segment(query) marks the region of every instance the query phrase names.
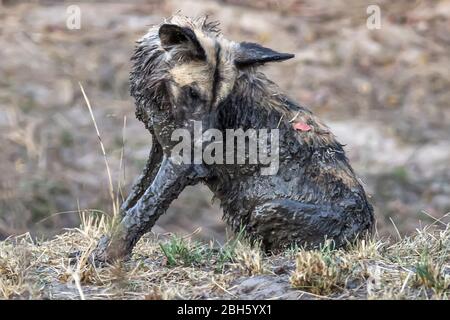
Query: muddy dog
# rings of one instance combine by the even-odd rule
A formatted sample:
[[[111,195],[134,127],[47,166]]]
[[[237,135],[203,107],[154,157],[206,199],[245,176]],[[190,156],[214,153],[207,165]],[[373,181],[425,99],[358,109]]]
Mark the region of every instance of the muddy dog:
[[[94,254],[97,260],[110,261],[127,257],[140,237],[151,229],[159,217],[187,186],[201,182],[207,185],[220,201],[226,222],[235,230],[244,229],[247,237],[260,240],[266,250],[271,251],[295,244],[316,248],[328,238],[339,247],[371,231],[374,223],[373,210],[362,187],[349,164],[342,147],[327,127],[306,108],[291,100],[257,68],[263,64],[294,58],[292,54],[280,53],[255,43],[229,41],[221,35],[217,24],[206,19],[192,19],[181,16],[174,16],[160,25],[151,28],[145,36],[138,41],[132,58],[133,68],[130,76],[131,92],[137,106],[136,115],[154,137],[147,165],[122,207],[121,219],[110,236],[102,238]],[[174,141],[172,135],[175,129],[182,128],[193,134],[196,121],[205,129],[214,128],[224,133],[230,129],[279,129],[279,146],[269,145],[270,152],[278,151],[279,169],[272,174],[261,174],[262,164],[180,163],[171,154],[178,141]],[[200,148],[207,149],[208,143],[200,142]],[[192,148],[199,147],[199,142],[192,141]],[[240,148],[233,140],[233,149]]]

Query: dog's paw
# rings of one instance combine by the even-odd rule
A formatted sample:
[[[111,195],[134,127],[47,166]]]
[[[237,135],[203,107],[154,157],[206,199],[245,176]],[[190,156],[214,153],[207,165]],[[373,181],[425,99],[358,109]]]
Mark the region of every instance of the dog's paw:
[[[101,267],[108,263],[107,249],[110,241],[110,237],[103,235],[99,240],[96,247],[89,256],[89,262],[92,264],[97,267]]]
[[[82,255],[83,254],[82,251],[78,250],[77,251],[73,251],[69,253],[68,257],[69,261],[69,265],[72,266],[76,265],[79,262]]]
[[[107,248],[109,244],[109,237],[103,235],[98,242],[96,248],[89,254],[80,250],[70,252],[68,256],[69,260],[69,264],[72,266],[76,265],[77,263],[81,263],[84,255],[85,261],[84,263],[89,263],[97,267],[101,267],[108,263],[107,258]]]

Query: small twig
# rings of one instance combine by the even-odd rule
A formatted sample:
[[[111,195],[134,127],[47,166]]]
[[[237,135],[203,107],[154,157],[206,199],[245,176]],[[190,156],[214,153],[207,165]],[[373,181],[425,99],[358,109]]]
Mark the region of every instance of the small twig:
[[[118,178],[117,191],[116,200],[118,203],[117,202],[117,206],[119,206],[119,197],[123,197],[121,185],[121,177],[122,165],[123,167],[123,181],[125,181],[125,166],[123,165],[125,154],[125,136],[127,119],[125,115],[123,121],[122,140],[122,145],[120,157],[119,170]]]
[[[215,285],[226,293],[234,297],[235,298],[237,298],[237,295],[234,294],[229,291],[215,281],[213,277],[212,280],[212,281]]]
[[[76,287],[79,293],[80,297],[81,300],[85,300],[85,297],[81,286],[79,274],[77,273],[72,273],[72,276],[75,282]]]
[[[422,214],[423,213],[434,220],[434,222],[429,226],[433,226],[436,223],[440,223],[444,226],[447,226],[447,224],[441,221],[441,220],[445,218],[449,215],[450,215],[450,212],[449,212],[445,214],[440,218],[436,218],[424,210],[422,210]]]
[[[277,125],[277,129],[278,129],[281,123],[284,116],[283,114],[282,114],[279,121]]]
[[[76,209],[78,210],[73,210],[57,212],[52,214],[42,219],[38,220],[35,224],[40,224],[56,216],[63,215],[61,214],[79,213],[80,211],[80,209]],[[95,212],[98,213],[105,214],[105,212],[101,210],[95,209],[91,209],[87,208],[89,209],[83,209],[83,211]]]
[[[407,276],[401,288],[400,293],[400,294],[403,293],[410,278],[413,273],[414,272],[409,271]]]
[[[291,123],[296,120],[296,119],[300,113],[300,111],[298,111],[294,117],[288,122]]]
[[[112,202],[114,215],[118,213],[117,207],[115,201],[114,195],[114,191],[111,173],[104,145],[102,141],[101,137],[92,109],[91,105],[82,85],[79,81],[79,85],[86,103],[90,113],[99,141],[104,159],[106,167],[108,177],[109,181],[109,191]]]
[[[400,241],[402,241],[402,238],[398,229],[391,217],[389,217],[390,220],[394,227],[396,231]]]

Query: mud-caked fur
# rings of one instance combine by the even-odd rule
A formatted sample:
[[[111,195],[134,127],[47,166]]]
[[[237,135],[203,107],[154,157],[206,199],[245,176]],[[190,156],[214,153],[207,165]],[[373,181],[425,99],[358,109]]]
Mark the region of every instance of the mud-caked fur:
[[[339,247],[371,231],[374,223],[373,210],[360,183],[348,162],[342,146],[326,126],[307,109],[289,98],[258,69],[264,63],[289,59],[294,55],[280,53],[253,43],[239,43],[227,40],[219,32],[217,23],[175,15],[160,25],[152,27],[144,37],[138,41],[132,60],[133,68],[130,77],[131,93],[136,103],[136,116],[154,136],[152,149],[147,166],[123,207],[123,219],[111,240],[107,259],[121,257],[129,253],[142,234],[150,230],[156,220],[187,185],[203,182],[210,188],[223,207],[224,218],[234,230],[244,229],[249,237],[260,240],[267,251],[296,244],[315,248],[329,238]],[[279,170],[275,175],[261,175],[259,165],[205,164],[178,167],[169,161],[169,155],[174,143],[170,141],[171,131],[180,127],[189,129],[193,120],[202,121],[204,129],[217,128],[225,133],[225,129],[280,129]],[[297,120],[309,126],[309,130],[295,130],[292,126]]]

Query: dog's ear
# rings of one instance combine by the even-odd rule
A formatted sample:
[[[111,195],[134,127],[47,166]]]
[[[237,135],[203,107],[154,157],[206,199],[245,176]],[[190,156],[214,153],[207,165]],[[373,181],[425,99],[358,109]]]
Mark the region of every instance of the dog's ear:
[[[249,42],[242,42],[238,44],[235,54],[234,61],[237,67],[243,67],[259,65],[269,62],[282,61],[293,58],[296,55],[288,53],[281,53],[273,50],[269,48],[264,47],[258,44]]]
[[[159,29],[159,36],[162,48],[167,51],[176,50],[183,53],[188,54],[195,58],[200,59],[205,59],[206,57],[205,52],[192,29],[185,27],[181,27],[177,25],[171,24],[162,24]]]

